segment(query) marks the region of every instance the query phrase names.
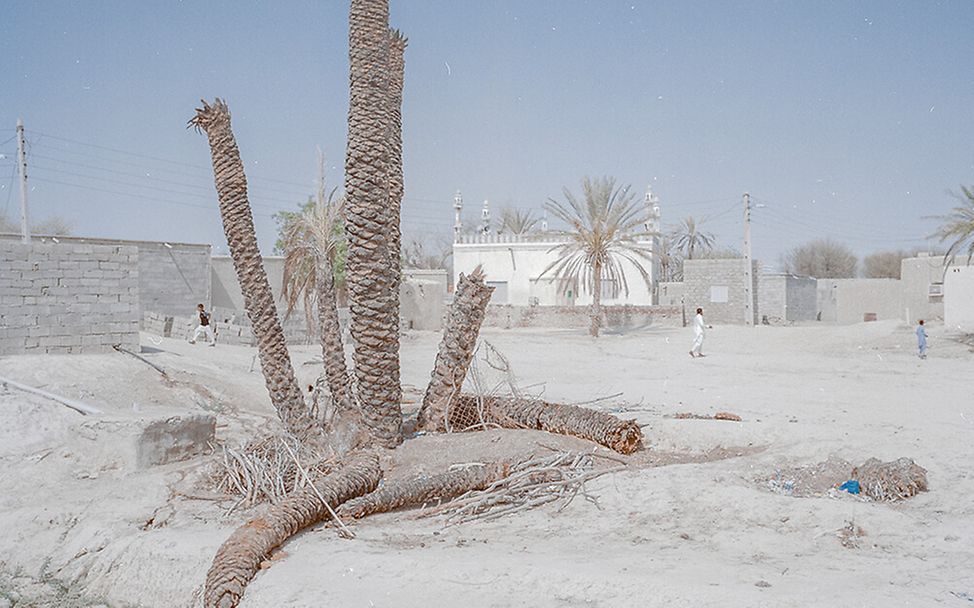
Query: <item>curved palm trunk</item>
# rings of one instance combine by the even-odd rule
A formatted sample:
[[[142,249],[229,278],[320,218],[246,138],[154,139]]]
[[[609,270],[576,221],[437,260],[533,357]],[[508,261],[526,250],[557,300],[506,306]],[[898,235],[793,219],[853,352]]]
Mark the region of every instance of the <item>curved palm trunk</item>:
[[[391,242],[389,247],[390,263],[395,270],[395,282],[394,291],[398,294],[402,275],[401,250],[401,235],[400,216],[404,187],[402,153],[403,149],[402,138],[402,111],[404,80],[404,55],[408,40],[397,30],[389,30],[389,138],[390,152],[388,182],[389,186],[389,207],[391,211],[390,228]],[[396,301],[396,324],[398,333],[400,320],[399,311],[399,300],[397,296]]]
[[[231,127],[228,106],[217,98],[212,105],[203,102],[190,124],[205,132],[209,142],[221,216],[235,270],[244,298],[245,305],[257,343],[261,368],[271,400],[287,430],[301,440],[306,440],[319,430],[305,404],[302,392],[296,381],[271,290],[257,244],[247,192],[247,182],[239,152]]]
[[[486,465],[477,465],[433,475],[426,475],[414,478],[394,481],[386,481],[383,486],[370,493],[348,501],[338,511],[339,516],[348,516],[358,519],[372,514],[393,511],[406,507],[423,505],[436,501],[443,501],[451,499],[473,490],[481,490],[493,483],[508,476],[511,468],[506,462]]]
[[[238,604],[246,586],[256,574],[262,561],[269,557],[273,550],[299,531],[324,519],[329,515],[328,507],[334,510],[346,501],[374,490],[382,476],[378,460],[374,454],[360,453],[350,459],[335,472],[314,482],[313,486],[291,495],[235,530],[219,549],[207,574],[204,590],[204,608],[233,608]]]
[[[388,58],[389,54],[388,0],[352,0],[350,11],[350,96],[345,174],[348,287],[358,397],[364,421],[377,441],[388,448],[401,442],[401,395],[399,361],[397,270],[390,262],[391,230],[398,221],[389,208]]]
[[[487,286],[482,268],[478,266],[469,276],[461,276],[457,285],[453,302],[445,326],[429,384],[425,393],[418,420],[419,427],[434,430],[449,430],[450,414],[455,398],[459,395],[470,364],[473,358],[479,333],[493,289]],[[477,422],[472,419],[461,424],[465,428]]]

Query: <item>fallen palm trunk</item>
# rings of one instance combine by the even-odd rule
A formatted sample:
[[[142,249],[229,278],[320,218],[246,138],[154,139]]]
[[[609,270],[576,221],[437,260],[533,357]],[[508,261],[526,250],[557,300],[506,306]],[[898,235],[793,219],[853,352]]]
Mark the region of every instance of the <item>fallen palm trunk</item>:
[[[449,472],[386,483],[380,488],[368,494],[351,500],[342,505],[338,512],[339,516],[358,518],[377,513],[393,511],[404,507],[423,506],[434,501],[448,500],[474,490],[480,490],[507,476],[510,470],[508,464],[501,463],[486,465],[476,465]]]
[[[675,419],[687,419],[710,420],[716,420],[733,421],[738,422],[742,421],[741,417],[735,414],[727,412],[719,412],[713,415],[704,415],[687,412],[683,413],[678,413],[672,416]]]
[[[480,329],[493,288],[486,286],[483,269],[478,266],[469,276],[461,275],[439,347],[435,363],[418,418],[419,427],[437,431],[450,430],[449,422],[455,418],[450,413],[459,394],[473,358]],[[467,428],[476,421],[472,419],[458,422],[462,428]]]
[[[373,453],[360,453],[350,457],[348,461],[334,472],[267,509],[265,513],[252,519],[232,533],[218,551],[207,574],[204,592],[204,608],[233,608],[238,604],[246,586],[256,574],[262,561],[269,557],[272,551],[300,530],[324,519],[331,510],[348,500],[371,491],[376,487],[381,476],[378,459]]]
[[[449,415],[452,427],[458,431],[472,426],[492,424],[507,428],[530,428],[558,434],[570,435],[593,441],[623,454],[631,454],[642,447],[643,433],[635,420],[622,420],[610,414],[582,407],[524,398],[462,395],[457,398]],[[468,420],[479,420],[474,425],[462,426]]]
[[[862,492],[873,499],[891,502],[908,498],[928,489],[926,474],[926,470],[915,463],[912,459],[903,457],[891,462],[882,462],[875,458],[870,458],[861,465],[853,469],[851,477],[858,481]]]

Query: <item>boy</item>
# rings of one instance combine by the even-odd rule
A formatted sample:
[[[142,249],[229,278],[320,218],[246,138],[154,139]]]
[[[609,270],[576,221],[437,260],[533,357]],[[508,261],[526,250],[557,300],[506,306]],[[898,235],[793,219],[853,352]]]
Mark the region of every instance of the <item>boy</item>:
[[[920,319],[918,322],[916,333],[918,344],[918,355],[920,359],[926,359],[926,351],[927,345],[926,341],[927,337],[924,324],[924,320]]]
[[[703,308],[697,308],[695,318],[693,322],[694,338],[690,352],[692,358],[705,356],[702,352],[702,346],[704,341],[706,325],[703,316]]]
[[[215,346],[215,336],[212,328],[210,324],[210,320],[211,316],[209,312],[205,311],[205,306],[201,303],[197,307],[199,318],[199,323],[190,342],[191,344],[195,344],[197,339],[201,334],[206,336],[210,347]]]

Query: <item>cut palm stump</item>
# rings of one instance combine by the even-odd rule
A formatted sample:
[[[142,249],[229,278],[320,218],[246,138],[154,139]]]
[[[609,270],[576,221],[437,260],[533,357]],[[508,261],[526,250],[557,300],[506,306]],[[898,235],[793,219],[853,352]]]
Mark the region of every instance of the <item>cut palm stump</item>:
[[[887,501],[891,502],[908,498],[928,489],[926,474],[926,470],[915,463],[912,459],[903,457],[891,462],[882,462],[875,458],[871,458],[852,470],[851,477],[859,482],[862,492],[875,500]]]
[[[372,491],[378,485],[381,475],[377,455],[370,453],[359,453],[351,456],[331,474],[314,482],[300,491],[289,496],[278,504],[268,508],[265,513],[252,519],[234,531],[219,549],[207,574],[204,590],[204,608],[233,608],[238,604],[246,586],[256,574],[262,561],[268,558],[273,550],[297,532],[324,519],[345,501]]]
[[[486,312],[486,308],[494,288],[486,285],[483,269],[479,265],[471,274],[460,276],[455,292],[454,300],[447,318],[434,366],[418,417],[418,427],[433,431],[450,431],[448,414],[454,401],[459,394],[474,356],[479,332]]]
[[[510,471],[509,465],[508,464],[473,465],[444,473],[388,482],[381,487],[370,493],[346,502],[338,511],[339,516],[346,516],[358,519],[373,514],[394,511],[405,507],[424,506],[432,502],[446,501],[471,491],[483,489],[508,475]]]

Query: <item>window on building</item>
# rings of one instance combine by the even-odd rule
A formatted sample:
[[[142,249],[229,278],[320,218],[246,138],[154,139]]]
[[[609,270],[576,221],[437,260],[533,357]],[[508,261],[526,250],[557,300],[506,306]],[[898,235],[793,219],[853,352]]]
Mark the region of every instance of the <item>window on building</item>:
[[[614,299],[620,296],[621,291],[616,281],[602,279],[600,286],[600,295],[601,299]]]
[[[934,282],[929,285],[928,293],[930,302],[941,302],[943,299],[943,283],[939,282]]]
[[[711,287],[710,299],[711,303],[727,303],[729,300],[729,290],[728,286],[718,286],[716,285]]]
[[[508,282],[504,281],[486,281],[487,287],[491,287],[495,288],[491,297],[491,302],[497,304],[505,304],[509,303],[508,288]]]

